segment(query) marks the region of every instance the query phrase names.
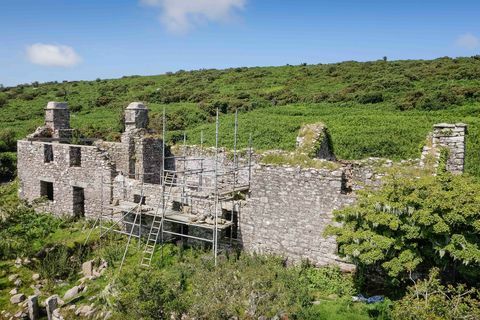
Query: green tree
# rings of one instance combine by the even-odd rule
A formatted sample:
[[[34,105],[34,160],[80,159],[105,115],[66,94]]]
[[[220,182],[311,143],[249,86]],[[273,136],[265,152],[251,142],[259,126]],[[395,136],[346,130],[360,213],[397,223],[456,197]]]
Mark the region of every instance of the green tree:
[[[439,267],[450,280],[457,276],[474,283],[480,279],[478,268],[480,264],[480,183],[467,175],[456,176],[446,173],[435,176],[408,177],[397,173],[388,177],[381,189],[371,192],[365,191],[360,194],[356,205],[334,212],[335,218],[341,225],[328,227],[327,234],[336,235],[340,254],[348,257],[363,270],[382,270],[397,283],[411,279],[413,272],[423,272],[435,266]]]

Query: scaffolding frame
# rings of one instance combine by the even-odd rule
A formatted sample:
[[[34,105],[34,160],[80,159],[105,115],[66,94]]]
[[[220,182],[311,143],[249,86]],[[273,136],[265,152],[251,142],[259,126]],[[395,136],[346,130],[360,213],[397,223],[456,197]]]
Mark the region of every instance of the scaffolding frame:
[[[219,169],[219,112],[217,108],[215,119],[215,143],[213,159],[213,166],[204,165],[213,157],[186,155],[186,132],[183,137],[183,148],[181,156],[166,156],[165,150],[166,124],[165,107],[163,111],[162,146],[162,164],[160,168],[159,198],[155,209],[143,204],[145,197],[145,176],[155,173],[135,173],[140,189],[139,203],[126,201],[116,204],[105,205],[103,187],[102,191],[102,205],[101,210],[91,230],[98,224],[101,230],[100,237],[104,236],[111,231],[128,236],[127,242],[120,266],[119,273],[123,266],[132,238],[137,238],[140,249],[142,238],[146,238],[140,266],[150,267],[158,240],[162,250],[168,236],[197,240],[211,244],[215,266],[218,262],[219,244],[219,233],[229,229],[228,244],[232,246],[235,225],[234,221],[235,211],[237,212],[237,222],[239,209],[236,194],[250,190],[252,161],[252,135],[249,136],[247,165],[239,165],[239,157],[237,147],[238,125],[238,112],[235,113],[233,152],[233,161],[230,166],[225,163]],[[179,202],[182,207],[195,203],[205,203],[205,207],[214,208],[207,214],[210,219],[213,215],[213,223],[191,221],[188,216],[192,216],[193,208],[190,215],[169,208],[169,203]],[[150,216],[152,221],[148,235],[142,233],[142,216]],[[222,217],[222,203],[232,201],[229,220]],[[184,227],[191,227],[202,229],[205,236],[192,235],[184,232]],[[165,229],[165,222],[181,227],[181,232]],[[169,161],[183,164],[180,170],[175,167],[166,169]],[[114,180],[106,181],[102,180],[102,184],[108,186],[111,195],[114,185]],[[204,138],[203,131],[201,131],[200,144],[201,154],[203,150]],[[190,177],[198,178],[198,184],[192,184]],[[116,209],[119,216],[115,219],[106,217],[114,215]],[[246,180],[243,184],[239,182],[243,172]],[[134,215],[133,222],[125,220],[130,215]],[[195,162],[197,166],[189,167],[188,162]],[[209,184],[205,183],[206,177],[214,181]],[[109,220],[111,226],[106,225],[104,220]],[[174,187],[176,192],[171,194]],[[206,236],[211,233],[211,237]]]

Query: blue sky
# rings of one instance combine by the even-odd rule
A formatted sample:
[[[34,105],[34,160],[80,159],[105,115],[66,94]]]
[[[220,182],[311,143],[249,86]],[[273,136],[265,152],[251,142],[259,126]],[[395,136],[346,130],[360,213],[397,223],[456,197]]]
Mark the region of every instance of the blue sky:
[[[375,60],[386,56],[390,59],[427,59],[445,56],[470,56],[480,53],[480,1],[408,0],[396,1],[356,0],[345,1],[299,0],[294,1],[268,0],[15,0],[0,0],[0,71],[0,84],[11,85],[21,83],[120,77],[124,75],[140,75],[157,74],[181,69],[218,68],[242,66],[258,66],[309,63],[325,63],[349,60]]]

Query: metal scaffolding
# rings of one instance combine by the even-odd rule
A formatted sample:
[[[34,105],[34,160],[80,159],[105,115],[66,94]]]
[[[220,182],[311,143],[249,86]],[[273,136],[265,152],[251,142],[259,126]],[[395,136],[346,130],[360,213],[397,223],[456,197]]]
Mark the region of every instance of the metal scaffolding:
[[[102,197],[102,209],[94,223],[94,227],[98,225],[101,229],[101,237],[112,231],[129,236],[120,268],[122,267],[132,238],[138,238],[140,246],[141,241],[145,239],[140,265],[147,267],[151,265],[157,244],[162,246],[168,241],[177,237],[210,243],[216,266],[222,232],[229,233],[227,244],[231,246],[236,225],[234,212],[238,212],[238,194],[248,191],[250,187],[252,157],[251,134],[249,139],[248,156],[240,166],[237,150],[238,120],[238,112],[235,113],[234,138],[233,145],[233,161],[228,162],[224,156],[224,163],[219,166],[219,117],[217,109],[215,128],[215,144],[213,156],[207,157],[203,155],[187,155],[186,137],[184,133],[182,156],[167,156],[165,147],[166,125],[165,108],[163,112],[162,163],[160,170],[161,183],[156,185],[158,200],[155,206],[145,205],[145,188],[154,186],[144,182],[144,176],[152,173],[143,173],[137,174],[136,185],[140,198],[133,202],[124,199],[109,205],[105,205]],[[230,217],[223,217],[222,210],[226,205],[230,210]],[[201,131],[200,146],[203,152],[204,135]],[[114,181],[105,181],[105,185],[113,188]],[[199,233],[189,235],[190,227]],[[147,228],[149,232],[142,232],[142,227]]]

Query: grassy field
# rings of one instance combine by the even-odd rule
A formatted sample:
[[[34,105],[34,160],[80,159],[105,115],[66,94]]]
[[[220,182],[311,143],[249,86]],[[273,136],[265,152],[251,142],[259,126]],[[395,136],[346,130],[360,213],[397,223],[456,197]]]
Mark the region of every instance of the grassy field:
[[[246,147],[249,133],[253,134],[253,144],[256,149],[293,149],[297,132],[301,124],[320,121],[326,123],[332,136],[335,152],[340,159],[360,159],[372,156],[385,157],[397,160],[418,157],[422,143],[435,122],[466,122],[469,126],[467,172],[480,176],[480,159],[476,156],[480,150],[478,144],[480,104],[480,57],[469,58],[404,61],[347,62],[325,65],[308,65],[273,67],[237,68],[221,70],[182,71],[155,76],[132,76],[119,79],[21,85],[16,87],[0,89],[0,140],[5,140],[5,136],[23,137],[43,123],[43,109],[48,101],[67,101],[72,111],[71,123],[85,135],[116,140],[121,129],[121,112],[132,101],[145,101],[151,110],[151,128],[161,129],[161,112],[165,106],[167,112],[169,138],[175,140],[183,136],[183,131],[187,131],[189,143],[199,143],[202,129],[207,144],[213,144],[214,114],[217,107],[221,113],[221,144],[228,147],[233,146],[233,111],[240,110],[240,147]],[[14,151],[14,143],[0,143],[0,153]]]

